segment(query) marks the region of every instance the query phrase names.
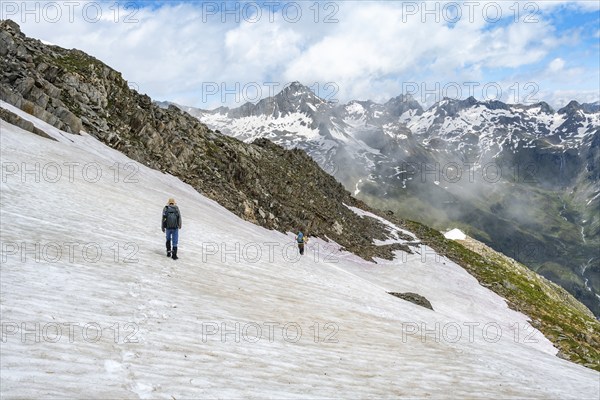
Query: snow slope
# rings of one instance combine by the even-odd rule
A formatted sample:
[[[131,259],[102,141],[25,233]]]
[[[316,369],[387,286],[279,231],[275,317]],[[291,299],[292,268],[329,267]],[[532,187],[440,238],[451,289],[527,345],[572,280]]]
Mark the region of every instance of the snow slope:
[[[292,233],[286,235],[246,223],[175,178],[134,162],[87,135],[73,137],[4,104],[60,141],[54,142],[0,121],[2,167],[1,194],[1,315],[2,327],[0,396],[10,398],[207,398],[363,398],[367,397],[456,398],[599,398],[599,373],[555,357],[555,348],[518,313],[508,309],[503,299],[481,286],[460,267],[422,247],[413,255],[399,252],[397,260],[368,263],[314,237],[304,258],[297,260]],[[178,262],[164,257],[164,239],[159,227],[161,210],[168,197],[176,197],[184,218]],[[434,312],[387,294],[391,292],[416,292],[430,299]]]

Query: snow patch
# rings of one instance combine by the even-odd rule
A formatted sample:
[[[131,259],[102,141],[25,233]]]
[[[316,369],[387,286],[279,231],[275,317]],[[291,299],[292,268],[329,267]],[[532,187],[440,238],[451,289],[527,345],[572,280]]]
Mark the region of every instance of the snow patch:
[[[465,240],[467,236],[460,229],[456,228],[445,233],[444,236],[446,239],[455,240]]]
[[[420,240],[412,233],[399,227],[387,220],[377,215],[363,210],[355,207],[344,204],[344,205],[356,214],[362,217],[368,217],[373,218],[379,221],[388,227],[388,231],[390,236],[386,241],[375,240],[373,244],[380,245],[385,245],[397,243],[404,244],[409,242],[405,240],[399,238],[399,233],[407,235],[413,239],[414,242]]]

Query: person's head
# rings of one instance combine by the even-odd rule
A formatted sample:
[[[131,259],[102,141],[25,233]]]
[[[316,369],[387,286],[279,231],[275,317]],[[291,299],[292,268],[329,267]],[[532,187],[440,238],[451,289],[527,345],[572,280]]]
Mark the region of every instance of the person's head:
[[[170,198],[169,197],[168,202],[167,204],[170,205],[176,205],[175,199],[174,198]]]

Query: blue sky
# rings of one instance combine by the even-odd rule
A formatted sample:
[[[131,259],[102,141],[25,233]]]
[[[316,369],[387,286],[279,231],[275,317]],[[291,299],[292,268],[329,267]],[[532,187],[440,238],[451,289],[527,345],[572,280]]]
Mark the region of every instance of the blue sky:
[[[167,100],[198,107],[233,106],[272,94],[295,80],[310,86],[322,97],[343,102],[353,99],[383,101],[407,91],[426,106],[446,96],[464,98],[471,94],[482,100],[496,98],[511,103],[549,102],[555,109],[574,99],[583,102],[598,101],[600,94],[600,22],[598,1],[505,2],[481,1],[472,2],[314,1],[291,2],[153,1],[118,2],[114,1],[40,2],[2,1],[2,18],[10,18],[19,23],[26,34],[64,47],[84,50],[120,71],[133,87],[157,100]]]

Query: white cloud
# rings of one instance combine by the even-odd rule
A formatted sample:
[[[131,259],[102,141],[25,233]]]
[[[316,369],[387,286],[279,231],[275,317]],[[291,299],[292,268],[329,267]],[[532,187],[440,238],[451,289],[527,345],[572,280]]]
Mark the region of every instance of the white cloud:
[[[569,102],[575,99],[580,103],[592,103],[596,102],[600,100],[599,96],[598,91],[590,90],[555,90],[557,91],[541,92],[539,96],[543,96],[546,101],[550,104],[557,110],[562,107],[566,106]]]
[[[345,15],[349,20],[320,41],[314,44],[299,57],[287,66],[285,76],[289,79],[296,77],[301,80],[331,80],[339,83],[343,97],[354,97],[365,98],[365,79],[372,85],[382,81],[446,82],[458,80],[482,80],[481,68],[514,68],[540,61],[550,50],[555,43],[548,39],[550,28],[546,23],[511,25],[507,27],[499,25],[483,30],[480,24],[463,21],[452,28],[444,24],[427,24],[416,18],[403,23],[398,23],[402,18],[400,10],[388,8],[385,4],[370,3],[358,9],[348,9]],[[401,82],[390,89],[397,90]],[[392,92],[383,95],[390,97]]]
[[[553,11],[558,8],[569,9],[587,12],[591,12],[600,10],[600,2],[595,0],[579,0],[575,1],[569,0],[544,0],[535,2],[536,7],[543,11]]]
[[[233,89],[236,84],[279,82],[281,86],[296,79],[323,91],[325,83],[334,82],[340,90],[335,97],[345,102],[351,99],[385,100],[402,92],[406,83],[415,82],[432,87],[436,83],[501,80],[510,86],[507,76],[496,76],[503,71],[514,71],[507,75],[534,73],[537,65],[548,58],[547,70],[539,70],[537,78],[547,73],[561,71],[572,79],[574,73],[588,74],[588,70],[572,68],[565,71],[564,56],[554,52],[568,41],[573,46],[581,42],[578,35],[556,30],[544,16],[558,7],[594,10],[587,2],[537,3],[540,7],[536,23],[512,22],[513,2],[480,2],[470,22],[466,7],[462,9],[462,19],[453,26],[434,20],[436,16],[407,8],[410,3],[392,2],[334,2],[330,8],[320,2],[317,15],[314,3],[302,3],[302,17],[294,23],[278,9],[271,14],[263,9],[259,21],[235,23],[235,15],[213,15],[197,3],[165,4],[157,8],[142,8],[133,17],[140,22],[124,24],[125,10],[121,10],[118,21],[114,22],[114,4],[105,3],[101,20],[96,23],[86,22],[76,10],[74,22],[69,22],[66,13],[58,23],[36,23],[31,17],[24,23],[16,18],[28,35],[46,40],[68,48],[75,47],[90,53],[123,73],[126,79],[136,82],[141,91],[161,100],[166,99],[189,105],[213,107],[232,102],[235,97],[221,93],[208,98],[204,89],[207,83],[218,83],[220,88]],[[501,5],[505,20],[496,24],[486,20],[483,8],[492,3]],[[323,23],[327,15],[337,19],[338,23]],[[443,2],[435,4],[442,10],[451,2]],[[520,12],[521,19],[528,14]]]
[[[550,62],[548,69],[551,72],[558,72],[562,71],[565,65],[565,61],[561,58],[556,58]]]
[[[223,50],[226,55],[226,63],[225,67],[230,79],[236,79],[240,80],[257,78],[261,76],[252,76],[258,71],[268,70],[279,67],[291,61],[301,53],[300,47],[302,43],[301,36],[293,30],[281,24],[254,24],[244,23],[239,27],[228,31],[225,35],[225,45]]]

